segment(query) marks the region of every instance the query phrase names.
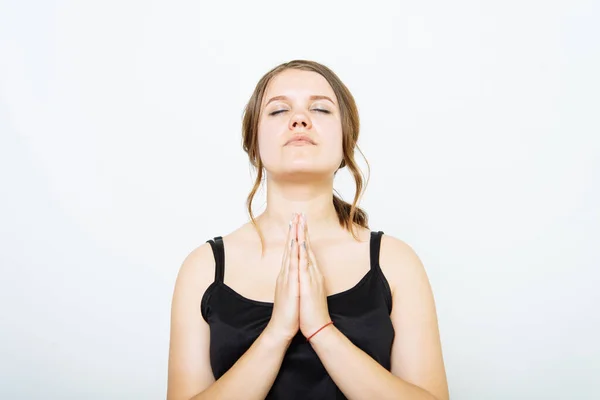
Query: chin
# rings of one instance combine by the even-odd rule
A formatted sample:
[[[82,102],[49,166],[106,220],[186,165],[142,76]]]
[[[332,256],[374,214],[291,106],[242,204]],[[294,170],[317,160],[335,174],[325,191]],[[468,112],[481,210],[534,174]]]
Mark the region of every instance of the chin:
[[[337,170],[339,165],[328,160],[318,160],[298,157],[294,159],[282,159],[274,163],[264,163],[264,167],[270,176],[283,179],[287,177],[299,176],[303,175],[317,177],[332,177]]]
[[[297,163],[297,164],[284,167],[274,171],[274,175],[279,176],[283,178],[290,177],[299,177],[304,176],[317,178],[318,177],[331,177],[334,175],[335,169],[322,167],[309,164],[303,164]]]

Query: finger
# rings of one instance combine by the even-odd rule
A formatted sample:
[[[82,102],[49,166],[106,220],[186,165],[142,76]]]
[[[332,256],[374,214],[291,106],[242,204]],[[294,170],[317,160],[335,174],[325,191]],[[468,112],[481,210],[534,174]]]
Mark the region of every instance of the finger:
[[[306,232],[306,250],[308,263],[308,272],[313,280],[318,278],[321,274],[317,262],[316,257],[312,249],[310,244],[310,240],[308,236],[308,232]]]
[[[299,238],[301,241],[301,248],[300,271],[300,279],[303,284],[304,282],[304,289],[308,290],[314,281],[314,274],[311,274],[311,269],[309,255],[309,244],[307,240],[308,238],[308,226],[306,216],[303,215],[303,222],[300,231]]]
[[[288,228],[286,237],[286,241],[288,244],[293,236],[292,233],[292,228],[295,216],[295,212],[291,217],[288,224]],[[290,247],[286,247],[285,246],[283,255],[286,256],[288,256]]]
[[[313,251],[312,250],[308,229],[308,222],[305,216],[304,220],[303,233],[303,240],[306,244],[306,249],[307,265],[309,268],[316,267],[316,262]]]
[[[300,288],[303,293],[308,293],[311,287],[314,280],[313,276],[310,272],[310,267],[308,264],[308,255],[305,240],[300,246],[300,253],[301,257],[300,261],[299,274],[300,283],[301,287]]]
[[[314,272],[319,270],[318,269],[317,262],[316,263],[316,258],[312,249],[312,244],[310,238],[310,236],[308,230],[308,224],[306,224],[305,237],[307,250],[308,268],[309,272],[314,279]]]
[[[297,232],[298,220],[297,214],[292,225],[292,232],[293,236],[291,240],[291,253],[289,258],[288,279],[293,280],[298,280],[298,270],[299,248],[297,238],[295,232]]]
[[[306,234],[306,219],[303,213],[300,217],[300,223],[298,229],[298,242],[300,246],[299,261],[299,269],[306,269],[307,265],[307,256],[305,239],[306,237],[305,232]]]
[[[310,249],[311,245],[309,231],[308,226],[308,222],[305,216],[305,224],[304,231],[305,239],[307,243],[307,248]]]
[[[295,228],[294,225],[294,221],[296,217],[293,213],[292,218],[289,222],[288,232],[286,240],[284,244],[284,253],[282,261],[281,269],[281,273],[285,279],[287,278],[289,267],[289,263],[291,255],[293,243],[292,242],[294,235],[293,233]]]
[[[309,259],[308,268],[308,272],[313,280],[318,280],[321,275],[320,271],[317,264],[315,255],[314,254],[308,247],[307,251],[308,261]]]
[[[298,268],[298,258],[299,246],[297,240],[292,239],[293,243],[292,252],[289,263],[288,274],[287,278],[289,284],[293,285],[297,285],[299,281]]]

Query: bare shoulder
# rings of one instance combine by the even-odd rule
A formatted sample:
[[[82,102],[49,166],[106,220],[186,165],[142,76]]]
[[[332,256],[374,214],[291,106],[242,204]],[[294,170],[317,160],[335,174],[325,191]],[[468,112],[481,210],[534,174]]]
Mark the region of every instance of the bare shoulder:
[[[390,235],[384,234],[381,240],[381,250],[380,252],[381,262],[387,264],[396,264],[401,263],[404,268],[416,267],[415,262],[420,263],[419,258],[412,246],[400,239]]]
[[[184,285],[191,285],[197,293],[201,296],[210,284],[214,282],[216,263],[213,251],[210,243],[206,242],[197,247],[186,256],[180,268],[178,279]],[[226,255],[226,274],[230,273],[240,252],[243,256],[256,247],[255,240],[252,234],[252,228],[245,224],[230,232],[225,232],[214,236],[221,236],[223,241]]]
[[[405,286],[412,286],[421,283],[428,284],[428,278],[423,264],[420,258],[414,249],[406,242],[396,237],[384,234],[381,239],[380,262],[381,268],[388,279],[393,290]]]
[[[214,277],[215,263],[212,249],[209,243],[204,243],[191,251],[184,259],[179,269],[176,285],[176,290],[188,287],[197,293],[202,292],[212,283]]]
[[[211,245],[207,241],[194,249],[186,256],[180,268],[178,275],[178,281],[185,282],[193,286],[197,289],[205,289],[214,281],[215,265],[216,265]],[[221,235],[224,241],[235,244],[234,248],[240,244],[248,241],[248,224],[245,224],[237,229],[229,233]]]

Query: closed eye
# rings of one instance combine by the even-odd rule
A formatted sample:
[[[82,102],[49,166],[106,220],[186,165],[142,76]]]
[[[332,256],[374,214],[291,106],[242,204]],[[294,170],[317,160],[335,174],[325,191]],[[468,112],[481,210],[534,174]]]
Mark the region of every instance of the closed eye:
[[[269,114],[270,116],[274,116],[284,112],[286,112],[289,110],[278,110],[270,113]],[[327,114],[331,114],[331,112],[327,110],[323,109],[312,109],[312,111],[315,111]]]

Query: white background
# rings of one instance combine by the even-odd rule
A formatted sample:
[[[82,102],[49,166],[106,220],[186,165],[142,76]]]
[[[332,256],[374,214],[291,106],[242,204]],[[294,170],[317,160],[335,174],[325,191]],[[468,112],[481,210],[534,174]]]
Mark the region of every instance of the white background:
[[[0,7],[0,398],[15,399],[165,399],[171,294],[180,263],[192,250],[213,236],[224,235],[246,222],[244,203],[252,182],[248,161],[241,147],[241,112],[260,76],[279,63],[300,57],[321,62],[335,70],[356,97],[362,121],[360,145],[371,166],[371,178],[362,204],[370,215],[371,228],[403,239],[417,251],[427,269],[435,295],[452,399],[600,399],[600,297],[598,287],[600,279],[600,8],[597,1],[524,1],[480,2],[459,0],[400,2],[305,2],[2,1]],[[348,201],[353,196],[353,182],[343,173],[335,185]]]

